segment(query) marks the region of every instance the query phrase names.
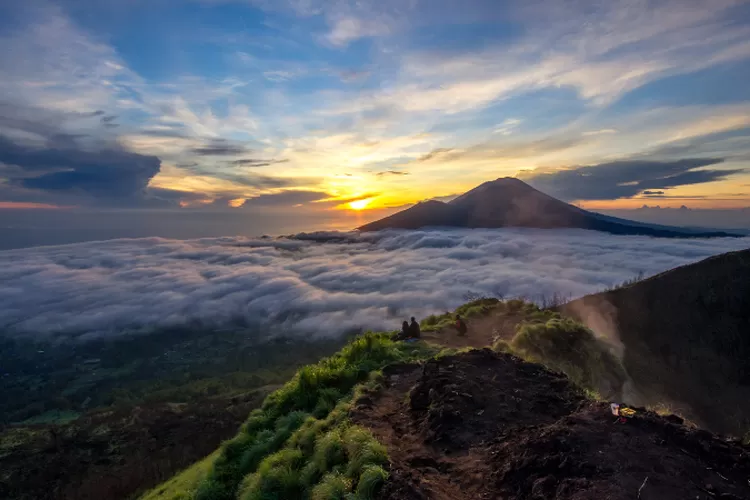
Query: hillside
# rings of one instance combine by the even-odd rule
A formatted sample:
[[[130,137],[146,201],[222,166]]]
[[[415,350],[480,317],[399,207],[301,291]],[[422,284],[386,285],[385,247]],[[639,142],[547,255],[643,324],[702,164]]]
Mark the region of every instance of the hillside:
[[[644,400],[651,403],[662,400],[665,395],[671,397],[682,413],[687,414],[703,425],[720,432],[737,433],[750,429],[750,297],[750,249],[721,255],[672,270],[620,289],[588,296],[564,305],[562,312],[582,321],[602,335],[618,336],[624,347],[624,364]]]
[[[734,440],[727,440],[683,424],[682,419],[637,408],[634,418],[619,424],[598,394],[620,401],[627,376],[616,356],[616,346],[597,338],[581,324],[519,300],[480,299],[456,310],[469,320],[469,336],[459,338],[451,325],[453,313],[425,318],[423,340],[415,343],[394,342],[385,334],[368,334],[356,339],[337,354],[305,368],[252,412],[236,437],[222,445],[218,452],[144,496],[143,500],[298,499],[460,499],[492,498],[619,499],[750,498],[750,449]],[[490,344],[494,349],[456,349],[461,346]]]
[[[498,228],[507,227],[522,227],[552,229],[572,228],[593,230],[624,235],[645,235],[659,237],[707,237],[734,236],[723,232],[699,232],[678,228],[644,224],[605,216],[584,210],[556,199],[537,190],[517,178],[501,178],[481,185],[447,203],[432,200],[420,203],[400,212],[360,227],[359,231],[376,231],[386,229],[416,229],[424,227]]]

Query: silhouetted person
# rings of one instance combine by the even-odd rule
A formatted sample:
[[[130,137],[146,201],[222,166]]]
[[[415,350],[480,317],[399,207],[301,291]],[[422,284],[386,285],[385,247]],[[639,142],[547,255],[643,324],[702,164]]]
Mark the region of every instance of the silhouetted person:
[[[460,315],[456,315],[456,321],[455,325],[459,336],[465,336],[467,332],[468,329],[466,324],[462,319]]]
[[[415,317],[411,317],[411,322],[409,325],[409,336],[410,338],[419,339],[421,336],[421,332],[419,324],[416,320]]]
[[[408,321],[403,321],[402,325],[402,329],[401,331],[396,337],[397,340],[405,340],[409,338],[410,333],[410,329]]]

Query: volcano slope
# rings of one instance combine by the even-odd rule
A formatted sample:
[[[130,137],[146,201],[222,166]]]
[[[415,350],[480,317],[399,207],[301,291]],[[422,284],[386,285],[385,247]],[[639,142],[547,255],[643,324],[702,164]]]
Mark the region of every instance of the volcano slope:
[[[684,427],[678,417],[663,418],[641,408],[626,424],[616,423],[607,403],[587,400],[564,376],[506,354],[484,349],[433,359],[420,365],[396,365],[385,369],[382,389],[357,400],[350,416],[353,422],[370,430],[389,452],[390,476],[377,498],[388,499],[598,499],[750,499],[750,449],[734,441],[722,440],[707,432]]]
[[[559,308],[560,312],[585,324],[599,335],[618,338],[624,347],[623,362],[639,393],[639,400],[648,405],[671,400],[680,413],[702,426],[716,432],[739,435],[750,434],[750,249],[724,254],[671,270],[628,286],[574,300]]]

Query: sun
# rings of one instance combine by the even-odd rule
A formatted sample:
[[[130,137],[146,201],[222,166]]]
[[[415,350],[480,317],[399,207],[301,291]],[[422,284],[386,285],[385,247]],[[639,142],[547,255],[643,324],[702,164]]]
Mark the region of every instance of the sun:
[[[365,198],[367,199],[363,199],[354,201],[348,203],[348,207],[353,210],[362,210],[366,208],[372,201],[374,199],[370,198]]]

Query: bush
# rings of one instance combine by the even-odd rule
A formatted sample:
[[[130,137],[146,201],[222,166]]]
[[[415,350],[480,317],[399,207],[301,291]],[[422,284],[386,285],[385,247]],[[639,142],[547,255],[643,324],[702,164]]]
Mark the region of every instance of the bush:
[[[375,500],[380,490],[387,480],[389,476],[388,472],[383,467],[375,465],[368,465],[363,470],[360,476],[356,490],[356,495],[358,500]]]
[[[346,500],[347,494],[351,492],[352,485],[352,481],[341,474],[336,472],[327,475],[323,478],[322,482],[313,489],[311,496],[312,500]]]
[[[627,377],[623,366],[606,344],[596,338],[593,333],[581,324],[569,319],[554,318],[544,323],[526,323],[519,326],[516,334],[511,343],[512,349],[530,361],[539,362],[555,370],[563,372],[574,382],[584,388],[598,392],[608,398],[614,398],[620,394]]]
[[[493,345],[492,347],[493,351],[497,352],[506,353],[512,353],[512,349],[510,344],[507,342],[503,340],[497,340]]]

